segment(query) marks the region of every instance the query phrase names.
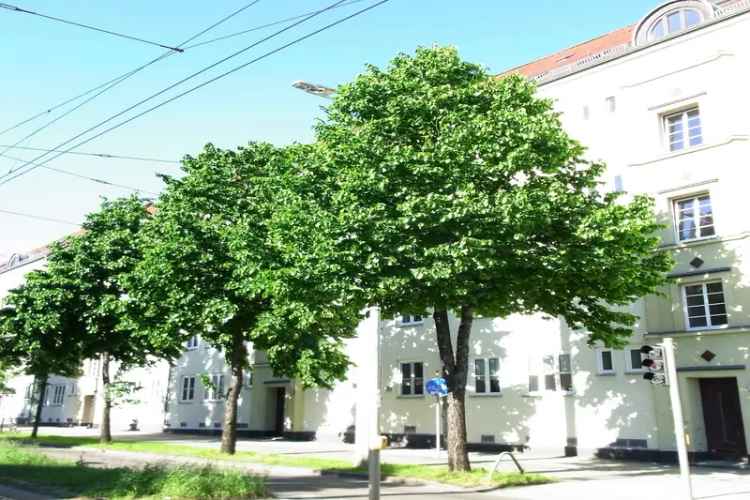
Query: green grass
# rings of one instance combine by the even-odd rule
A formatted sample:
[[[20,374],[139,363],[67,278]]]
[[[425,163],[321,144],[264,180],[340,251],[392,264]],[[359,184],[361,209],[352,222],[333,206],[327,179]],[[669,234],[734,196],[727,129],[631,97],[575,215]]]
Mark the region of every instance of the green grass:
[[[212,460],[259,463],[269,465],[296,467],[332,472],[357,473],[366,473],[366,469],[354,468],[348,461],[307,456],[292,456],[280,454],[265,454],[247,451],[238,451],[234,456],[221,453],[216,449],[186,445],[165,443],[160,441],[115,441],[108,445],[100,444],[96,438],[84,437],[50,436],[41,436],[34,441],[19,434],[0,434],[0,440],[7,439],[23,444],[33,444],[68,447],[84,447],[155,454],[157,455],[198,457]],[[489,481],[485,469],[477,469],[470,472],[450,472],[446,466],[397,464],[383,463],[382,468],[383,477],[425,480],[467,487],[485,486],[500,487],[520,486],[549,483],[553,479],[537,474],[495,473]]]
[[[90,467],[73,462],[50,458],[32,449],[4,440],[0,442],[0,478],[6,481],[61,489],[68,493],[87,497],[124,499],[131,498],[170,498],[197,499],[243,498],[250,499],[264,498],[268,495],[263,479],[237,471],[218,470],[210,467],[192,467],[180,466],[170,467],[147,465],[142,469],[120,468],[105,469]]]

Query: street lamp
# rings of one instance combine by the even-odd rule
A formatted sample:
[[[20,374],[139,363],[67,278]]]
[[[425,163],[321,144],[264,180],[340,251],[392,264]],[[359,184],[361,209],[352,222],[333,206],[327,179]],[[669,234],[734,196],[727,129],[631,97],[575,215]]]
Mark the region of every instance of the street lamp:
[[[292,87],[303,91],[309,94],[330,99],[332,95],[336,93],[335,89],[321,85],[311,83],[299,80],[293,83]]]

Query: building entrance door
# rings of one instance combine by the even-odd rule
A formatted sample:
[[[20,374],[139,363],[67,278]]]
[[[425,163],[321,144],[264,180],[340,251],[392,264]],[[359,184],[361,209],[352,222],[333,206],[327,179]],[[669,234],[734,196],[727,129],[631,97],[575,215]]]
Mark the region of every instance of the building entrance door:
[[[95,396],[85,396],[84,398],[83,409],[81,419],[81,425],[93,425],[94,414],[95,400]]]
[[[286,392],[284,387],[280,387],[275,389],[275,398],[274,431],[276,435],[282,435],[284,431],[284,421],[285,399],[285,392]]]
[[[737,457],[747,455],[747,451],[737,382],[736,378],[705,378],[700,380],[700,387],[705,426],[709,452],[719,455]]]

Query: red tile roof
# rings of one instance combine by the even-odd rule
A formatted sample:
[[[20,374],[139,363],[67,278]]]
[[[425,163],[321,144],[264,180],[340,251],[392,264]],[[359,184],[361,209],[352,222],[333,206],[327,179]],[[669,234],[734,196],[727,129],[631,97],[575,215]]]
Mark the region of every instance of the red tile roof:
[[[534,77],[545,73],[551,70],[574,63],[589,56],[594,55],[615,47],[629,44],[631,42],[633,30],[636,25],[631,25],[565,49],[550,55],[511,69],[504,72],[501,74],[520,74],[527,77]]]

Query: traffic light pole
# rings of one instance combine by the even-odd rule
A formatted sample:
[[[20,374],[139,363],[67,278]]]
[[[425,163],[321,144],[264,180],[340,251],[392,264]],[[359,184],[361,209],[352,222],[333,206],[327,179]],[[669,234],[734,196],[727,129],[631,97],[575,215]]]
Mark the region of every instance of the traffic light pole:
[[[685,500],[693,500],[687,449],[685,440],[684,421],[679,390],[679,384],[677,376],[673,338],[664,338],[663,345],[670,399],[674,424],[674,428],[681,480],[683,484]]]

